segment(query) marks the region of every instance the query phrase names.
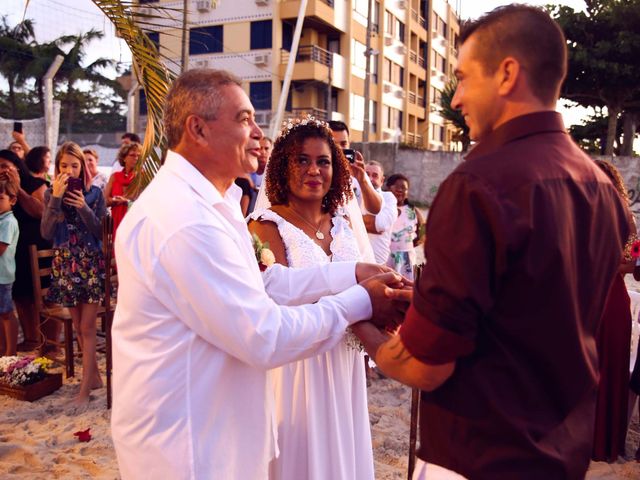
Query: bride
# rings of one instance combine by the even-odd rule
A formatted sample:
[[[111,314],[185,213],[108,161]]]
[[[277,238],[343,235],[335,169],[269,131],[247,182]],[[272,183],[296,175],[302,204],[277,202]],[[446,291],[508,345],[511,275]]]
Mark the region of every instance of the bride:
[[[353,336],[349,333],[326,353],[277,368],[272,373],[275,396],[280,455],[270,466],[270,480],[304,479],[313,480],[370,480],[374,479],[372,447],[367,404],[366,385],[363,357]],[[288,124],[276,141],[266,173],[266,193],[272,207],[255,211],[250,217],[249,229],[264,242],[268,242],[277,262],[283,265],[298,268],[331,262],[355,261],[359,259],[358,247],[348,218],[341,207],[351,195],[349,166],[344,156],[333,140],[327,125],[317,120],[308,119]]]

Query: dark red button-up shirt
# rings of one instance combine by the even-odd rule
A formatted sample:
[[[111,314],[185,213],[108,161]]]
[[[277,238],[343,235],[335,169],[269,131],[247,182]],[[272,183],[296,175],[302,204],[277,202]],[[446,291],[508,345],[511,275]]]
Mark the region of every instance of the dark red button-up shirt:
[[[427,221],[426,264],[400,335],[406,347],[415,358],[432,365],[456,361],[455,373],[433,393],[423,393],[420,415],[420,457],[474,479],[582,479],[588,467],[591,450],[598,363],[594,335],[628,232],[625,208],[614,187],[589,157],[572,142],[563,125],[559,113],[541,112],[518,117],[499,127],[473,149],[464,162],[441,185]]]

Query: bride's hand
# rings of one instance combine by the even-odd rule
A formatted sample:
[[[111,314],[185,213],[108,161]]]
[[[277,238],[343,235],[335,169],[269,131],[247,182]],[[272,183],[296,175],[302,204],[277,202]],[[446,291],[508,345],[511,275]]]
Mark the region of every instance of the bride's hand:
[[[395,271],[386,265],[374,264],[371,263],[357,262],[355,271],[356,277],[356,281],[359,283],[373,276],[378,275],[384,273],[395,273]],[[402,278],[402,285],[411,287],[413,286],[413,282],[403,277]]]

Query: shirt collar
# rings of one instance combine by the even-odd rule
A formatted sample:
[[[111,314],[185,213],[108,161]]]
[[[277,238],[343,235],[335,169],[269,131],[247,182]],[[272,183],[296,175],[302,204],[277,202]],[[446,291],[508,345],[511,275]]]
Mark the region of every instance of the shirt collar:
[[[1,214],[0,215],[0,220],[2,220],[9,216],[13,216],[13,214],[12,210],[8,210],[8,211]]]
[[[519,116],[501,125],[481,141],[466,155],[465,159],[469,160],[483,155],[490,154],[507,143],[528,136],[545,132],[550,132],[554,131],[566,134],[566,129],[563,122],[562,117],[558,112],[552,111],[542,111]]]
[[[206,178],[187,160],[181,155],[173,151],[169,150],[167,154],[163,168],[166,168],[174,174],[186,182],[196,193],[204,199],[207,204],[213,205],[230,201],[239,203],[242,191],[237,185],[233,184],[228,188],[224,196],[219,191],[210,181]]]

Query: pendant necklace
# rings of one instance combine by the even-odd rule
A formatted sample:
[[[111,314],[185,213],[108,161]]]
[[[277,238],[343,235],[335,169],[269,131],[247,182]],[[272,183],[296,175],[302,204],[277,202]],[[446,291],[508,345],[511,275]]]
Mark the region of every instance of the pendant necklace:
[[[320,227],[322,223],[322,218],[317,228],[311,223],[307,220],[293,208],[291,206],[291,211],[314,230],[315,230],[315,235],[318,240],[324,240],[325,236],[324,235],[320,230]]]

